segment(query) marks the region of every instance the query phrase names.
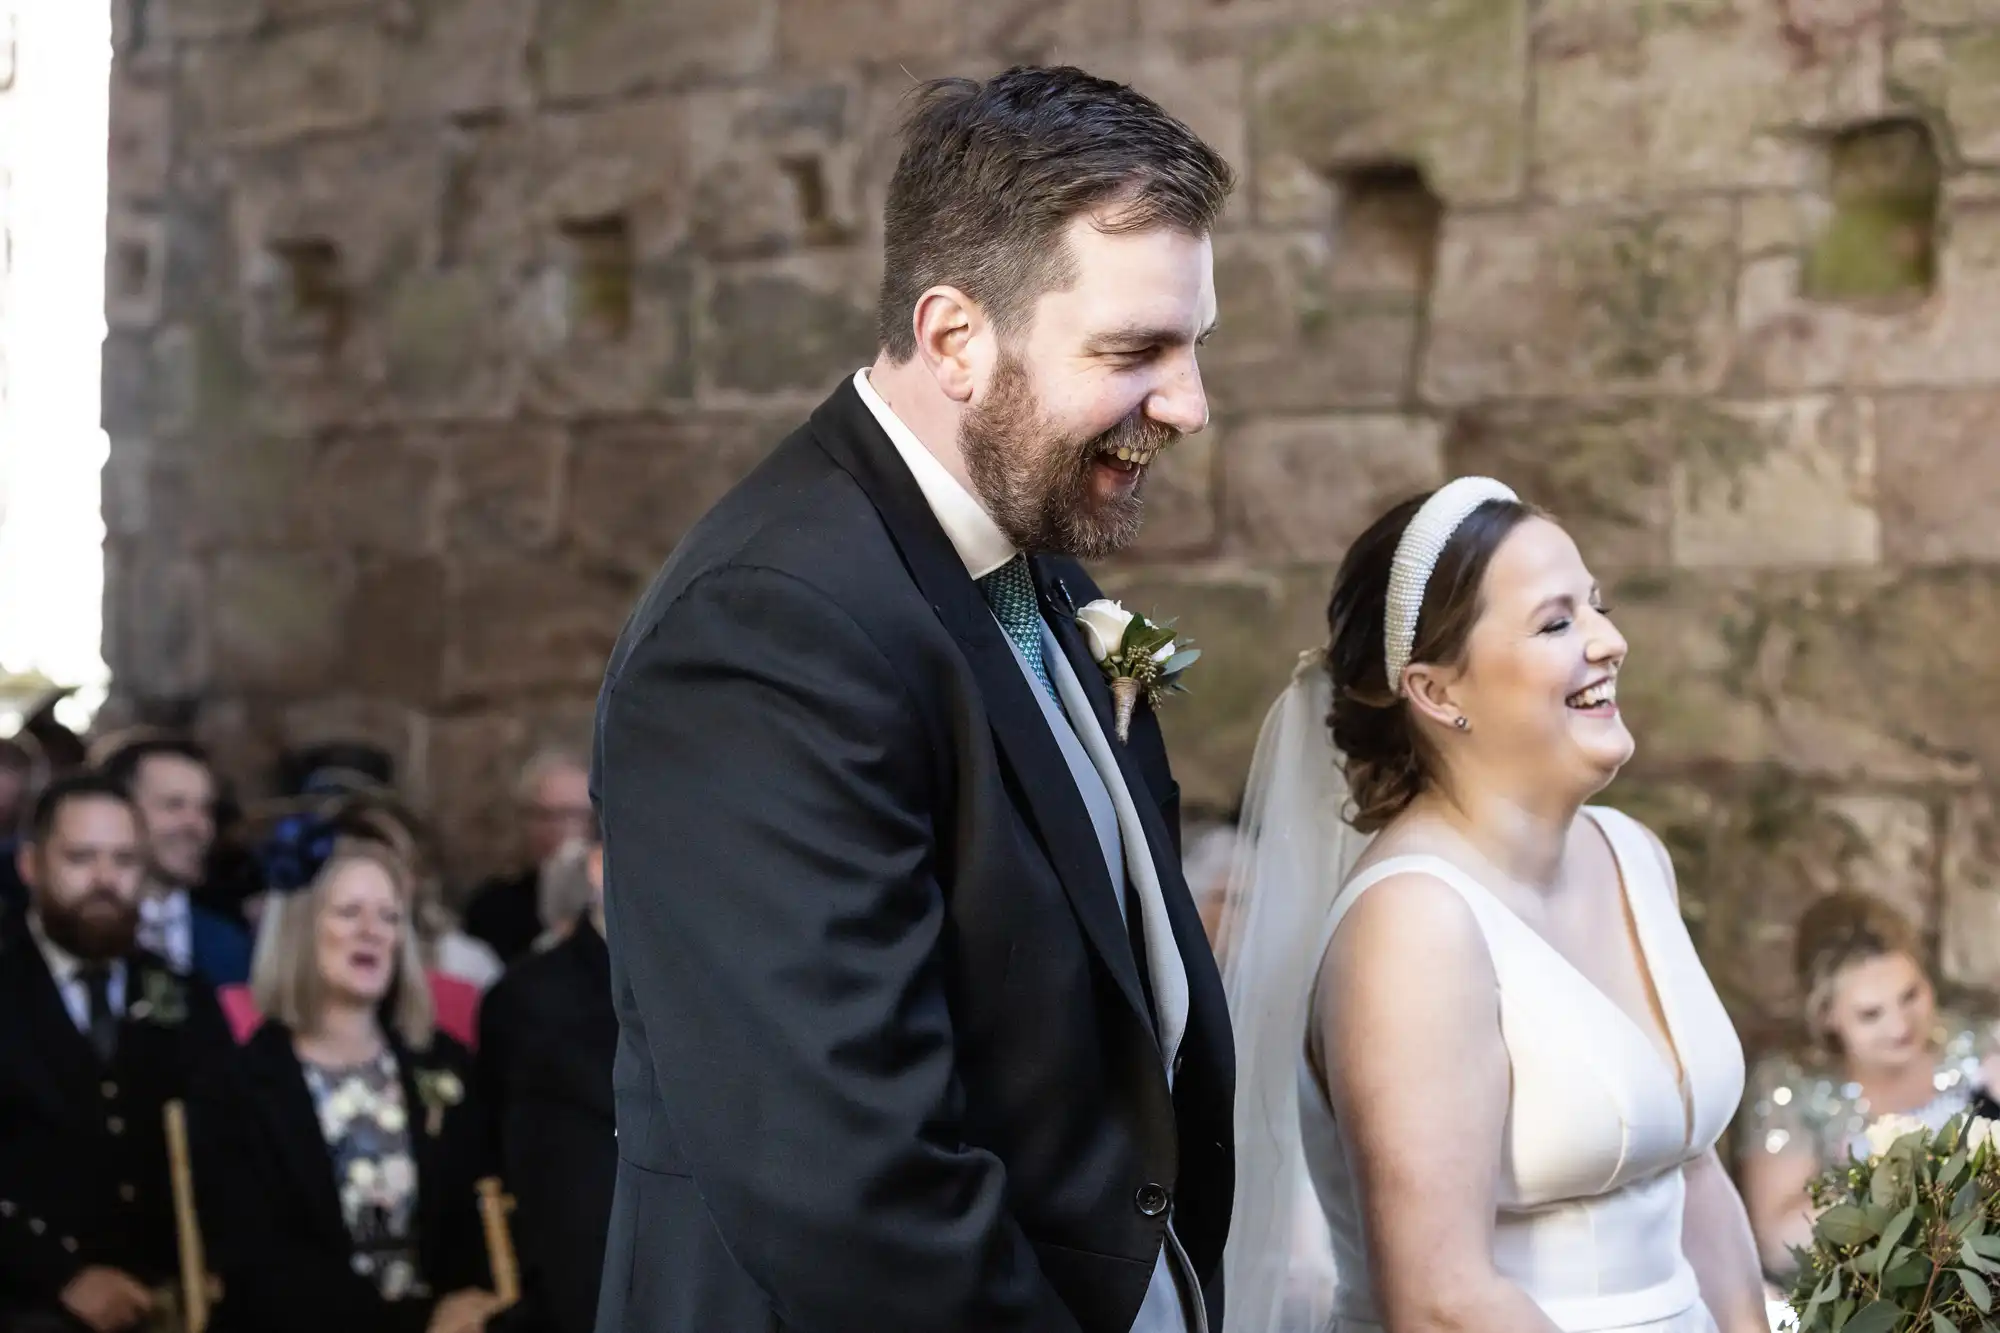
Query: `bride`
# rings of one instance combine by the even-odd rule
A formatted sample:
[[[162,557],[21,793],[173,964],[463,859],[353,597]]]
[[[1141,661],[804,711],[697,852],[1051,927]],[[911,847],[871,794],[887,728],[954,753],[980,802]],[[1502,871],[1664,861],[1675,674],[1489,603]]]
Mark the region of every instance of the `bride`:
[[[1680,921],[1672,865],[1657,838],[1630,817],[1585,803],[1609,783],[1634,750],[1615,698],[1627,647],[1569,535],[1494,480],[1466,477],[1384,514],[1347,553],[1332,594],[1329,648],[1309,655],[1266,721],[1246,798],[1244,835],[1219,942],[1239,1046],[1239,1190],[1225,1265],[1228,1333],[1551,1333],[1763,1333],[1769,1326],[1746,1213],[1713,1148],[1744,1087],[1742,1048]]]

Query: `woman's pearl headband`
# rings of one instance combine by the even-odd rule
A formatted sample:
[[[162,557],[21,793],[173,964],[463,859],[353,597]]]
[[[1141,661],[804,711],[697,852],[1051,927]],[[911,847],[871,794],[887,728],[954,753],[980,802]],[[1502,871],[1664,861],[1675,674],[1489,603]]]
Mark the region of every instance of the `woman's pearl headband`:
[[[1387,593],[1385,617],[1385,660],[1388,685],[1392,694],[1400,694],[1403,671],[1408,664],[1427,584],[1443,551],[1459,527],[1481,505],[1495,501],[1519,502],[1515,492],[1500,482],[1484,477],[1465,477],[1451,481],[1435,491],[1414,516],[1400,538],[1392,564]]]

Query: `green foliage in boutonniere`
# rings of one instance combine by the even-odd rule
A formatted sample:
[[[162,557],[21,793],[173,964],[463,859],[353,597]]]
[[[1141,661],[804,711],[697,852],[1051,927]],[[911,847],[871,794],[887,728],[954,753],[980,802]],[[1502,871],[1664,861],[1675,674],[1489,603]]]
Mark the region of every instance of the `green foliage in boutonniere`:
[[[413,1075],[417,1090],[426,1110],[426,1135],[435,1138],[441,1131],[443,1118],[448,1109],[459,1104],[465,1096],[464,1085],[458,1076],[449,1069],[418,1068]]]
[[[148,968],[142,972],[142,995],[128,1007],[129,1015],[133,1020],[168,1027],[180,1026],[187,1018],[187,989],[181,979],[166,971]]]
[[[1168,694],[1186,692],[1179,678],[1201,655],[1188,639],[1175,633],[1175,621],[1156,622],[1124,609],[1118,602],[1099,598],[1080,609],[1076,615],[1090,651],[1109,683],[1114,699],[1114,720],[1120,742],[1129,740],[1130,723],[1140,697],[1156,708]]]

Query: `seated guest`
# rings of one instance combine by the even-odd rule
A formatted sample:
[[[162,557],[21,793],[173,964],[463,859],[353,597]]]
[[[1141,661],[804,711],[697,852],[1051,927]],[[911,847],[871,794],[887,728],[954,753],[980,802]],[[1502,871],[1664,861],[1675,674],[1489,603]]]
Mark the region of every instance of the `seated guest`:
[[[587,764],[572,754],[549,750],[532,758],[520,774],[515,801],[521,822],[521,846],[526,864],[519,871],[489,879],[474,890],[465,915],[466,932],[490,945],[503,961],[510,963],[527,953],[551,923],[540,914],[539,868],[571,839],[594,837],[594,813],[590,802]]]
[[[380,844],[342,837],[319,864],[305,865],[307,883],[275,876],[260,930],[251,988],[266,1020],[239,1054],[238,1075],[209,1111],[220,1165],[205,1187],[222,1222],[214,1249],[229,1297],[215,1333],[284,1329],[291,1333],[478,1333],[494,1308],[475,1187],[489,1144],[465,1048],[435,1030],[411,924],[412,884],[408,868]]]
[[[1790,1247],[1810,1245],[1814,1213],[1806,1186],[1818,1174],[1853,1155],[1869,1156],[1868,1127],[1885,1116],[1914,1117],[1935,1131],[1995,1084],[2000,1062],[1993,1054],[1992,1025],[1940,1012],[1912,925],[1892,906],[1863,893],[1840,892],[1818,901],[1801,917],[1794,951],[1810,1050],[1802,1061],[1783,1054],[1765,1058],[1752,1073],[1738,1122],[1742,1191],[1768,1279],[1784,1288],[1796,1277]]]
[[[523,1286],[520,1314],[509,1313],[508,1330],[526,1324],[549,1333],[591,1333],[595,1319],[616,1166],[615,1120],[611,1079],[617,1034],[602,916],[602,848],[577,842],[553,859],[544,884],[582,883],[590,895],[568,919],[572,928],[550,948],[520,961],[488,994],[481,1011],[480,1082],[493,1112],[504,1179],[517,1204],[513,1225]],[[573,904],[551,904],[557,913],[566,913]]]
[[[120,788],[98,777],[70,776],[51,783],[36,802],[17,864],[29,891],[29,908],[0,929],[0,1305],[0,1326],[89,1328],[104,1333],[137,1327],[153,1309],[157,1291],[177,1279],[176,1233],[163,1116],[167,1101],[186,1098],[233,1055],[230,1040],[210,988],[134,946],[145,861],[138,814]],[[194,1174],[207,1178],[205,1158]]]
[[[113,747],[103,766],[105,774],[132,798],[144,821],[148,857],[146,893],[141,902],[140,942],[182,971],[196,973],[217,987],[247,980],[251,942],[240,920],[197,902],[216,835],[217,782],[204,751],[192,741],[171,733],[145,732]]]
[[[428,825],[408,804],[389,792],[353,792],[340,798],[331,809],[330,816],[343,829],[385,842],[410,866],[415,890],[414,922],[420,954],[428,971],[455,978],[475,989],[475,996],[498,980],[505,966],[492,948],[465,932],[445,903],[435,837]]]

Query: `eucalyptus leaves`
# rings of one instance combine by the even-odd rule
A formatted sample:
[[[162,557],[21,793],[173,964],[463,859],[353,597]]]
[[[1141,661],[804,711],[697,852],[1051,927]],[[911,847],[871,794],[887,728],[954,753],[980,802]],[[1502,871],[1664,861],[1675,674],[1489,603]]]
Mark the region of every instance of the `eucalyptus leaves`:
[[[1176,636],[1173,621],[1156,623],[1126,610],[1117,602],[1099,598],[1078,610],[1077,618],[1092,656],[1108,680],[1114,700],[1114,720],[1119,741],[1129,741],[1129,727],[1138,701],[1142,694],[1155,709],[1167,693],[1185,692],[1177,678],[1201,656],[1200,651]]]
[[[1994,1289],[2000,1282],[2000,1149],[1995,1122],[1961,1114],[1935,1134],[1916,1121],[1894,1123],[1870,1139],[1876,1155],[1835,1168],[1811,1184],[1811,1198],[1819,1212],[1811,1247],[1800,1252],[1801,1273],[1790,1300],[1799,1333],[2000,1333]]]

